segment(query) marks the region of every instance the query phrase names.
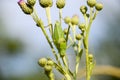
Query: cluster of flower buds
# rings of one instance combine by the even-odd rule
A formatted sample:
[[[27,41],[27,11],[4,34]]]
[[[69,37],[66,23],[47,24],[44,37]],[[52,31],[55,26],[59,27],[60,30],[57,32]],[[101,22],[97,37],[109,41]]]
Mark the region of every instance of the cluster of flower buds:
[[[38,64],[42,67],[44,68],[45,73],[50,79],[54,78],[54,75],[52,71],[54,64],[54,62],[49,58],[41,58],[40,60],[39,58]]]
[[[33,6],[35,5],[36,1],[37,0],[27,0],[27,2],[26,2],[23,0],[19,0],[18,3],[22,10],[25,14],[31,14],[33,11]],[[52,7],[53,3],[53,0],[39,0],[39,2],[40,6],[44,8],[51,7]],[[56,3],[57,8],[61,9],[64,8],[65,4],[65,0],[57,0]]]
[[[103,9],[103,7],[102,3],[99,3],[95,0],[87,0],[87,2],[88,6],[93,7],[97,8],[95,9],[99,11]]]
[[[33,13],[33,6],[35,5],[36,1],[37,0],[27,0],[27,4],[24,0],[20,0],[18,3],[24,13],[29,15],[29,14]]]
[[[40,3],[41,7],[45,8],[48,7],[52,7],[53,3],[53,1],[51,0],[39,0],[39,5]],[[60,9],[64,8],[65,4],[65,0],[57,0],[56,3],[56,7]]]
[[[85,15],[83,16],[87,18],[91,17],[92,20],[94,20],[98,12],[99,11],[103,9],[103,7],[102,3],[100,3],[95,0],[87,0],[87,4],[91,9],[91,10],[92,14],[90,13],[91,14],[87,13],[88,9],[87,6],[83,5],[80,7],[80,10],[83,15]],[[78,25],[80,30],[83,32],[85,32],[85,31],[87,27],[85,26],[88,26],[84,23],[81,23]],[[97,11],[92,11],[93,10],[95,10]],[[94,8],[95,8],[96,9],[94,9]]]
[[[42,67],[44,67],[44,70],[47,72],[53,71],[52,70],[54,63],[51,59],[41,58],[40,60],[39,58],[38,64]]]
[[[68,17],[66,17],[65,16],[64,21],[66,24],[70,24],[71,23],[73,25],[78,25],[79,23],[79,19],[78,15],[74,15],[72,18]]]
[[[23,0],[19,0],[18,4],[24,13],[32,16],[33,20],[35,21],[37,26],[40,27],[49,44],[56,59],[58,63],[58,64],[53,61],[52,59],[48,58],[43,58],[39,59],[38,64],[44,69],[45,73],[50,79],[50,80],[54,80],[53,68],[55,68],[60,72],[66,77],[66,80],[71,80],[70,77],[72,77],[69,73],[71,74],[72,73],[73,77],[73,78],[78,77],[73,75],[75,75],[77,74],[77,68],[79,64],[79,60],[81,59],[81,56],[83,52],[83,49],[81,48],[81,44],[83,41],[84,48],[86,52],[86,64],[88,64],[86,68],[87,71],[87,80],[89,80],[88,78],[89,78],[93,69],[94,65],[93,55],[92,54],[88,54],[88,38],[90,27],[98,12],[98,11],[102,10],[103,6],[100,2],[99,4],[96,0],[87,0],[87,4],[90,9],[90,13],[88,13],[88,9],[87,6],[83,5],[80,8],[80,10],[84,17],[85,21],[84,23],[79,23],[79,19],[78,15],[73,15],[72,17],[68,17],[68,16],[64,18],[64,22],[69,26],[63,30],[65,31],[63,31],[62,26],[62,10],[65,6],[66,2],[66,0],[56,0],[56,6],[59,10],[59,21],[56,21],[56,22],[53,28],[53,25],[51,19],[50,9],[53,5],[53,0],[39,0],[39,5],[46,10],[46,14],[48,22],[49,29],[51,37],[49,39],[49,35],[47,33],[42,20],[39,18],[34,8],[34,6],[36,2],[36,0],[26,0],[26,2]],[[73,47],[76,54],[76,67],[75,74],[70,71],[69,68],[69,66],[67,62],[68,61],[67,59],[66,52],[69,47]],[[77,33],[76,30],[76,26],[81,30],[80,33]],[[61,58],[62,61],[64,66],[63,67],[60,60],[59,62],[59,58]],[[72,29],[73,35],[69,34]],[[69,41],[69,39],[71,44],[69,45],[67,44]],[[56,54],[56,49],[59,54],[60,55]],[[55,46],[56,48],[53,47]]]
[[[91,8],[95,7],[96,10],[99,11],[103,9],[103,7],[102,3],[100,3],[95,0],[87,0],[87,5]],[[87,10],[87,6],[84,5],[80,7],[80,12],[81,10],[82,14],[86,14]]]

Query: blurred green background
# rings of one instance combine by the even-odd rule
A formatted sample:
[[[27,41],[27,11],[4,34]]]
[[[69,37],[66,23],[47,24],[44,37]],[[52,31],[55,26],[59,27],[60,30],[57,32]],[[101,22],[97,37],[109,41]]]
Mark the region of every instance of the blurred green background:
[[[50,48],[41,31],[38,27],[36,27],[34,22],[30,16],[23,14],[23,13],[17,3],[19,1],[17,0],[0,0],[0,80],[48,80],[48,78],[44,75],[44,71],[37,63],[38,59],[42,57],[51,57],[53,58]],[[97,0],[103,3],[104,7],[104,8],[98,15],[92,26],[90,34],[90,40],[89,38],[90,44],[90,52],[94,54],[96,60],[96,64],[99,65],[111,65],[116,67],[120,67],[120,25],[120,8],[119,10],[120,1],[118,0]],[[81,14],[79,10],[80,5],[85,4],[86,4],[84,0],[66,0],[67,4],[64,10],[63,11],[63,17],[67,16],[71,16],[75,14],[78,14],[81,20],[83,19]],[[40,17],[44,20],[44,21],[47,26],[46,16],[44,15],[45,13],[44,9],[40,7],[37,0],[37,3],[35,7],[36,7]],[[94,76],[93,79],[96,80],[120,80],[120,79],[114,77],[108,76]],[[58,19],[58,10],[54,5],[51,10],[52,17],[53,22]],[[69,54],[70,60],[74,62],[74,57],[71,56],[74,54]],[[59,74],[55,71],[57,79],[55,80],[59,80],[60,78]],[[83,62],[80,62],[84,64],[84,59]],[[73,64],[71,61],[71,65]]]

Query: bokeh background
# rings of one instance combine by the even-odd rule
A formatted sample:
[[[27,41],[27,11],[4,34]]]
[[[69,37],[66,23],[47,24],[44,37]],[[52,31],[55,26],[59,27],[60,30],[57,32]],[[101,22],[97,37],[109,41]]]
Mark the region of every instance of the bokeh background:
[[[44,57],[49,57],[54,58],[51,52],[50,48],[41,31],[38,27],[36,27],[34,22],[30,16],[23,14],[23,13],[17,3],[19,1],[17,0],[0,0],[0,80],[48,80],[48,78],[44,75],[44,71],[37,63],[38,59]],[[99,65],[111,65],[116,67],[120,67],[120,25],[120,8],[119,10],[120,4],[120,0],[96,0],[102,2],[104,6],[104,8],[98,15],[96,19],[92,25],[89,41],[90,43],[90,52],[94,54],[96,60],[96,64]],[[79,10],[79,7],[84,4],[86,5],[86,0],[66,0],[66,5],[63,11],[63,17],[68,16],[72,17],[75,14],[79,15],[79,16],[82,22],[83,18]],[[43,20],[45,23],[46,26],[47,24],[47,19],[45,15],[45,10],[39,6],[38,0],[37,1],[36,8],[39,15]],[[58,10],[56,7],[54,2],[54,6],[51,8],[52,20],[53,24],[58,18]],[[120,80],[119,78],[108,76],[94,76],[93,79],[96,80]],[[71,60],[75,59],[70,55],[75,55],[70,53],[69,58]],[[57,76],[59,80],[60,76],[56,73],[56,78]],[[57,0],[52,0],[55,1]]]

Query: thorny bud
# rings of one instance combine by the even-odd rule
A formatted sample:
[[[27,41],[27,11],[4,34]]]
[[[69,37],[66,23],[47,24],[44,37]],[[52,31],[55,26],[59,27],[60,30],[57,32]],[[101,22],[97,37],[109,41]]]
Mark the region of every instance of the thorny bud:
[[[98,10],[99,11],[103,9],[103,4],[101,3],[96,3],[95,7],[97,11]]]
[[[44,68],[44,70],[48,72],[51,71],[52,71],[52,66],[50,65],[45,65]]]
[[[45,8],[48,7],[52,7],[53,3],[53,1],[51,0],[39,0],[39,5],[40,3],[41,7]]]
[[[33,6],[35,5],[36,1],[37,0],[27,0],[28,5]]]
[[[95,6],[96,2],[96,0],[87,0],[87,2],[88,6],[93,7]]]
[[[49,59],[47,62],[47,65],[53,66],[54,64],[54,62],[53,61]]]
[[[93,62],[93,56],[94,55],[90,54],[88,56],[90,62]]]
[[[87,13],[86,12],[86,16],[89,18],[90,15]]]
[[[66,27],[64,30],[64,31],[65,36],[68,32],[68,29]]]
[[[86,14],[87,10],[87,7],[83,5],[83,6],[80,7],[80,12],[81,10],[82,14]]]
[[[71,22],[71,18],[69,17],[65,17],[64,20],[65,23],[68,24]]]
[[[85,30],[85,23],[82,23],[78,25],[80,30],[83,31]]]
[[[57,0],[56,3],[57,8],[61,9],[64,8],[65,4],[65,0]]]
[[[71,19],[71,24],[74,25],[78,25],[79,21],[79,17],[76,15],[74,15]]]
[[[42,67],[44,67],[47,63],[47,59],[45,58],[41,58],[40,60],[39,58],[38,64]]]
[[[20,0],[18,3],[18,4],[21,8],[24,13],[29,15],[29,14],[33,13],[33,8],[27,4],[24,0]]]
[[[82,36],[81,34],[77,34],[76,37],[77,40],[79,40],[83,37]]]

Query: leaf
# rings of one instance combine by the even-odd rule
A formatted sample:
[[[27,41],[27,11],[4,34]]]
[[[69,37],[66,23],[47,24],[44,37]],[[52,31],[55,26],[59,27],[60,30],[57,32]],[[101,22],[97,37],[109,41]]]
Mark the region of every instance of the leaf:
[[[66,46],[67,48],[66,44],[66,41],[64,35],[64,33],[61,26],[60,22],[56,21],[54,29],[53,37],[53,41],[60,54],[60,56],[64,56],[66,51]]]

